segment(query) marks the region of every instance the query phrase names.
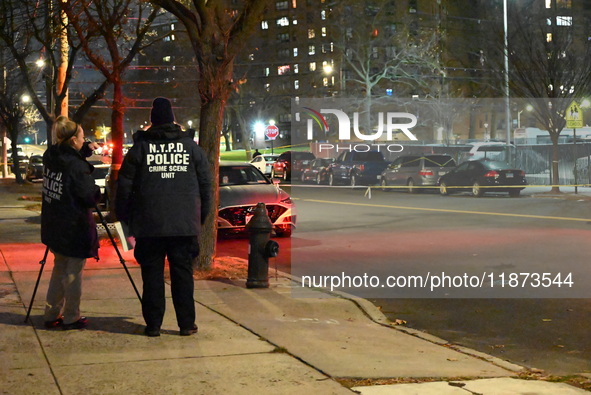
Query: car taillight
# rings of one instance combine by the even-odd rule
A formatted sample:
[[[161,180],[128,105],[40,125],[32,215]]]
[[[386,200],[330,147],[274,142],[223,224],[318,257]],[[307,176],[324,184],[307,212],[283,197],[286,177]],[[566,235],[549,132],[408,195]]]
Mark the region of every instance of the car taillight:
[[[366,167],[362,164],[358,166],[358,169],[362,172],[364,171],[364,167]]]
[[[488,172],[484,175],[484,177],[497,178],[499,177],[499,173],[496,171],[493,170]]]
[[[433,176],[434,174],[432,170],[431,170],[424,169],[419,172],[419,175],[424,176]]]
[[[525,177],[525,171],[521,170],[519,171],[516,172],[516,173],[518,176]]]

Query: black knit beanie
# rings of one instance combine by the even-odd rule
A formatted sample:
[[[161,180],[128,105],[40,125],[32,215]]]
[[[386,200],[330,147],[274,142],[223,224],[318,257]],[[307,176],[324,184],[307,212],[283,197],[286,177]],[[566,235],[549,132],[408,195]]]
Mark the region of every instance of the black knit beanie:
[[[169,123],[173,123],[175,120],[174,114],[172,108],[171,102],[167,99],[163,97],[157,97],[153,102],[151,112],[150,120],[153,125],[160,125]]]

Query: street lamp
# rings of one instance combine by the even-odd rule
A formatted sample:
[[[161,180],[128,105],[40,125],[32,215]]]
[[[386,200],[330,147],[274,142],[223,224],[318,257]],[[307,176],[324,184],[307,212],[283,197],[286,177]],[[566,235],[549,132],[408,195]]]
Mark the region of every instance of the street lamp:
[[[520,128],[521,128],[521,113],[525,110],[519,110],[517,116],[517,127]],[[530,112],[533,110],[533,106],[528,104],[525,108],[526,111]]]

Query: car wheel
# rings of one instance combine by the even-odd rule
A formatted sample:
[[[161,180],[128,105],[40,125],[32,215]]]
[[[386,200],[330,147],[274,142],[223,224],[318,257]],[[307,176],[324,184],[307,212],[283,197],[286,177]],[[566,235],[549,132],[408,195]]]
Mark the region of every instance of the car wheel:
[[[475,181],[472,186],[472,195],[475,197],[481,197],[485,194],[484,193],[483,189],[477,181]]]
[[[385,178],[382,178],[381,183],[381,187],[383,192],[390,192],[390,189],[386,187],[388,187],[387,182]]]
[[[440,195],[445,196],[449,195],[449,190],[447,184],[444,182],[440,182],[439,189]]]
[[[316,178],[316,184],[318,185],[322,185],[322,179],[320,174],[318,174]]]
[[[328,180],[329,185],[331,186],[335,186],[337,185],[336,183],[336,179],[335,181],[333,173],[329,173]]]
[[[418,188],[415,187],[415,184],[413,179],[411,178],[407,181],[408,193],[418,193]]]
[[[275,233],[277,237],[290,237],[292,236],[293,226],[290,225],[289,227],[285,228],[275,228]]]
[[[350,181],[350,186],[352,187],[356,187],[357,183],[357,176],[355,174],[351,174]]]
[[[509,196],[512,197],[519,197],[520,195],[520,190],[518,189],[513,189],[509,190]]]

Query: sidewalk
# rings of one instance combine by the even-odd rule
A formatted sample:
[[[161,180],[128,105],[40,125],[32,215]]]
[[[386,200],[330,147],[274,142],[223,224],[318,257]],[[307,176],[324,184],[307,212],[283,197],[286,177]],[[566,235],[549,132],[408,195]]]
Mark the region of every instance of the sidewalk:
[[[23,323],[39,271],[44,249],[42,244],[0,244],[0,389],[3,394],[191,394],[344,394],[360,393],[366,395],[415,394],[451,395],[470,394],[582,394],[588,392],[565,384],[515,379],[520,367],[474,351],[467,350],[457,351],[440,340],[423,333],[410,334],[388,324],[386,318],[366,300],[351,300],[311,289],[305,297],[294,298],[290,293],[297,285],[284,275],[272,279],[269,289],[245,289],[245,280],[229,281],[196,281],[196,295],[199,334],[189,337],[179,337],[172,304],[169,298],[162,337],[150,338],[144,336],[140,304],[128,279],[112,248],[102,247],[100,262],[89,260],[85,272],[82,311],[91,320],[88,329],[75,331],[46,330],[42,324],[43,303],[52,267],[51,258],[46,264],[31,315],[32,325]],[[436,380],[429,383],[346,387],[351,383],[394,378],[399,382]],[[141,288],[140,271],[129,251],[124,256],[135,283]]]

